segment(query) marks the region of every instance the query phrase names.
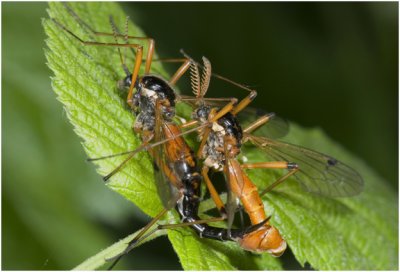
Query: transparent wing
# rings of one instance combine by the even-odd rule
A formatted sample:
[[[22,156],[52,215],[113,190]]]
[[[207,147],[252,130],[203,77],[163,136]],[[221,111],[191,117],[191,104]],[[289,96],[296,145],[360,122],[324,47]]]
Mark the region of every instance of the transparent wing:
[[[158,194],[165,208],[169,209],[173,208],[176,204],[176,202],[179,198],[179,192],[176,186],[180,181],[177,180],[171,168],[171,163],[166,157],[166,147],[165,143],[160,145],[156,146],[149,152],[153,155],[154,160],[154,164],[155,178],[157,189]],[[155,127],[154,142],[158,142],[165,139],[163,131],[164,123],[160,113],[160,107],[156,105],[155,116]]]
[[[330,156],[298,146],[291,144],[251,135],[247,135],[250,141],[264,151],[269,158],[274,161],[282,161],[298,163],[299,169],[295,176],[302,186],[304,190],[322,195],[334,197],[341,197],[357,195],[363,190],[363,179],[354,169]]]
[[[227,202],[225,205],[225,207],[227,215],[228,229],[232,229],[231,228],[234,221],[236,211],[237,213],[238,203],[237,198],[238,198],[237,194],[234,193],[235,189],[237,191],[242,191],[243,187],[243,180],[241,176],[236,174],[237,173],[233,167],[232,168],[231,162],[228,158],[225,162],[225,167],[224,171],[225,179],[227,187]]]

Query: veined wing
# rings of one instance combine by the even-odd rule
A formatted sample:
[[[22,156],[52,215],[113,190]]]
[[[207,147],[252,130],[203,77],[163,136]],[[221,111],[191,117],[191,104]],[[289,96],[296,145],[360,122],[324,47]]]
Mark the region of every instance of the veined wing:
[[[359,173],[347,165],[330,156],[295,145],[266,138],[259,137],[251,135],[246,135],[250,141],[264,151],[269,158],[274,161],[283,161],[297,163],[299,167],[299,171],[294,175],[302,186],[304,190],[318,194],[333,197],[340,197],[353,196],[359,194],[363,189],[364,182]]]
[[[244,184],[242,176],[238,175],[231,163],[235,161],[229,160],[231,159],[226,159],[225,164],[224,174],[227,188],[227,201],[225,205],[225,209],[227,214],[227,221],[228,229],[231,229],[238,206],[238,202],[237,200],[239,196],[239,192],[243,191]],[[234,191],[238,192],[237,195]]]
[[[150,152],[152,155],[154,160],[154,164],[155,178],[157,189],[158,194],[165,208],[169,209],[173,208],[176,204],[176,202],[179,198],[179,192],[176,186],[181,181],[178,181],[170,166],[171,165],[169,161],[166,156],[166,144],[162,144],[154,147]],[[165,124],[162,118],[160,111],[160,107],[156,103],[155,118],[155,125],[154,142],[156,143],[165,139],[163,128]]]

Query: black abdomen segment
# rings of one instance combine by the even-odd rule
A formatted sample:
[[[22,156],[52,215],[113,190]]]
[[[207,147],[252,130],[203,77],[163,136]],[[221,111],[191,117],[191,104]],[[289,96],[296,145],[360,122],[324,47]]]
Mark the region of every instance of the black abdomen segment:
[[[184,186],[184,191],[183,196],[176,206],[176,208],[183,222],[193,222],[201,220],[198,216],[198,212],[200,196],[200,189],[201,177],[196,167],[190,167],[183,161],[174,164],[174,166],[180,169],[180,170],[185,169],[184,173],[180,173],[183,177],[182,182]],[[234,241],[239,238],[243,238],[244,235],[254,230],[265,223],[263,221],[262,224],[252,226],[248,228],[240,229],[232,229],[229,231],[225,228],[214,227],[207,224],[193,224],[189,226],[201,237],[222,241]]]
[[[248,233],[247,229],[231,229],[230,232],[225,228],[214,227],[207,224],[193,224],[189,226],[202,238],[206,238],[223,241],[233,241],[237,238],[241,238],[247,233]],[[177,205],[177,210],[183,222],[193,222],[201,220],[197,214],[199,204],[197,200],[194,201],[189,199],[187,196],[184,196],[181,205]],[[183,209],[179,209],[180,206]]]

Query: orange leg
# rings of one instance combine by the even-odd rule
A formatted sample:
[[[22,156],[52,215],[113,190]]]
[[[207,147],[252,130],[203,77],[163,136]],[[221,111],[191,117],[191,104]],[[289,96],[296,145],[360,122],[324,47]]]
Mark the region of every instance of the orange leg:
[[[242,169],[287,169],[290,171],[289,172],[274,182],[260,193],[260,196],[262,196],[270,191],[293,175],[300,170],[298,165],[295,163],[290,163],[283,161],[278,161],[274,162],[266,162],[247,164],[243,164],[241,165]]]
[[[216,117],[212,117],[208,123],[214,122],[216,121],[225,114],[231,109],[232,109],[233,105],[237,103],[237,99],[235,98],[202,98],[202,100],[207,101],[224,101],[231,102],[224,106],[220,111]],[[191,121],[185,123],[180,126],[181,128],[185,128],[190,127],[196,125],[200,121],[196,120],[189,120]],[[178,99],[181,101],[195,101],[199,99],[195,97],[194,97],[183,97]]]
[[[223,217],[227,216],[226,215],[226,213],[223,202],[220,197],[214,186],[209,178],[208,174],[209,168],[205,166],[204,165],[201,172],[209,192],[218,210]]]
[[[208,121],[200,126],[193,129],[197,130],[202,126],[206,126],[206,128],[203,133],[202,138],[197,154],[198,157],[201,157],[201,153],[204,146],[208,138],[209,133],[211,132],[211,127],[210,129],[209,125],[215,122],[231,110],[236,102],[236,99],[232,99],[231,101],[220,110],[217,113],[217,109],[215,108],[212,109],[209,115],[209,121]],[[180,126],[181,128],[185,128],[191,126],[192,126],[198,123],[198,121],[194,120],[193,120]],[[184,132],[187,133],[188,131]]]
[[[128,158],[127,158],[115,169],[111,173],[104,177],[105,181],[106,181],[113,175],[117,172],[132,158],[138,153],[142,151],[150,150],[169,141],[174,140],[185,135],[193,132],[200,128],[205,126],[204,124],[203,126],[197,127],[186,131],[175,135],[172,137],[155,142],[150,144],[149,141],[150,141],[154,138],[149,138],[147,142],[144,143],[134,150],[126,151],[119,153],[93,158],[88,158],[87,161],[93,161],[105,159],[120,156],[127,155],[129,154]]]
[[[191,60],[190,59],[182,58],[163,58],[159,59],[152,60],[166,63],[182,63],[182,64],[177,70],[174,75],[173,75],[169,81],[169,82],[171,85],[175,85],[180,78],[186,73],[189,68],[191,64]]]
[[[169,81],[169,82],[171,85],[175,85],[176,83],[183,75],[188,69],[190,67],[191,61],[188,59],[186,59],[182,65],[178,69]]]
[[[114,37],[115,40],[118,37],[122,37],[128,42],[125,44],[116,42],[114,43],[106,43],[86,41],[83,40],[57,21],[56,19],[52,19],[56,24],[73,37],[85,45],[106,46],[113,46],[119,48],[119,47],[132,48],[136,49],[136,55],[135,62],[132,73],[132,83],[129,89],[127,97],[127,103],[132,106],[133,91],[135,84],[141,65],[143,61],[143,45],[137,44],[132,44],[127,41],[132,39],[139,40],[144,40],[148,42],[148,48],[146,57],[144,61],[145,63],[145,74],[148,74],[150,71],[155,48],[155,43],[154,39],[147,37],[140,37],[125,35],[117,33],[115,25],[111,23],[115,33],[111,33],[99,32],[94,30],[87,24],[66,4],[64,4],[70,14],[80,23],[90,30],[94,35],[101,36],[109,36]],[[174,62],[183,62],[183,63],[170,80],[170,84],[174,85],[182,76],[186,72],[190,66],[191,60],[187,59],[170,59]],[[127,71],[125,64],[120,51],[119,51],[121,63],[125,71]],[[162,61],[168,62],[168,58]]]
[[[274,115],[272,112],[261,117],[254,122],[252,123],[244,129],[243,128],[243,133],[250,133],[254,131],[255,130],[268,122]]]
[[[222,98],[202,98],[202,100],[207,101],[212,101],[210,102],[217,101],[224,101],[228,102],[233,101],[237,101],[237,99],[232,97],[224,97]],[[178,99],[181,101],[195,101],[199,99],[197,97],[183,96],[182,96]]]
[[[65,7],[70,14],[74,17],[76,21],[88,29],[93,35],[100,36],[108,36],[121,37],[128,41],[129,39],[144,40],[148,42],[148,47],[146,59],[145,74],[149,73],[150,71],[152,60],[153,54],[154,56],[155,43],[154,39],[147,37],[140,37],[127,35],[128,21],[126,23],[126,34],[123,34],[117,33],[115,24],[113,23],[112,18],[110,18],[110,22],[112,27],[114,31],[113,33],[101,32],[95,30],[77,15],[73,10],[67,3],[63,2],[64,7]],[[123,61],[120,62],[124,65]],[[71,35],[70,31],[66,31],[69,32]]]
[[[198,122],[198,120],[192,120],[190,121],[185,123],[180,126],[180,128],[185,128],[193,126],[197,124]]]
[[[129,90],[127,98],[127,103],[131,106],[132,106],[132,102],[133,90],[138,74],[142,61],[143,50],[143,46],[139,44],[135,44],[107,43],[97,42],[87,41],[83,40],[57,21],[58,20],[52,19],[54,23],[55,23],[74,38],[83,44],[83,45],[104,46],[121,47],[132,48],[136,49],[136,57],[135,64],[133,68],[132,77],[132,83]],[[114,34],[109,34],[112,35]]]
[[[204,130],[204,131],[202,135],[202,139],[196,155],[198,158],[202,158],[202,152],[205,144],[206,144],[210,131],[211,133],[211,129],[210,127],[206,127]]]
[[[206,127],[201,136],[202,139],[199,147],[197,153],[197,157],[201,158],[202,156],[202,151],[206,143],[210,132],[211,132],[211,128],[210,127]],[[216,110],[217,109],[213,108],[210,113],[209,116],[210,121],[205,124],[210,124],[215,121],[211,121],[214,119],[214,115],[216,114]]]
[[[234,98],[234,100],[230,102],[226,105],[213,116],[209,122],[211,123],[215,122],[229,112],[233,109],[235,104],[236,104],[236,100]]]
[[[236,114],[242,110],[246,107],[254,100],[257,95],[257,92],[254,90],[252,90],[248,96],[243,99],[232,109],[231,113],[235,115]]]

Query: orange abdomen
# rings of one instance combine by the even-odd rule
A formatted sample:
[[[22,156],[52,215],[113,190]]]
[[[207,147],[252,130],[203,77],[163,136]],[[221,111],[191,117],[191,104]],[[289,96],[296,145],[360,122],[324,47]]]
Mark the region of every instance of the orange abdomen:
[[[239,162],[235,159],[229,159],[227,165],[229,169],[225,169],[225,170],[231,189],[239,199],[240,199],[245,210],[248,214],[252,224],[254,225],[260,223],[266,219],[266,216],[263,204],[258,192],[257,188],[248,177],[245,172],[241,168]]]
[[[244,208],[248,214],[252,224],[254,225],[262,222],[267,219],[262,201],[258,193],[257,187],[252,182],[241,168],[239,162],[234,159],[229,159],[227,163],[227,169],[224,169],[225,173],[227,176],[231,189],[241,201]],[[267,222],[261,227],[243,236],[243,238],[239,240],[240,245],[243,249],[256,252],[268,252],[274,256],[278,257],[282,255],[287,246],[286,242],[281,236],[278,230]]]

